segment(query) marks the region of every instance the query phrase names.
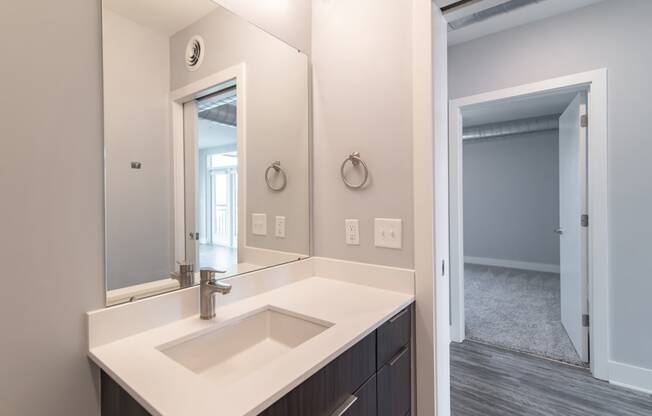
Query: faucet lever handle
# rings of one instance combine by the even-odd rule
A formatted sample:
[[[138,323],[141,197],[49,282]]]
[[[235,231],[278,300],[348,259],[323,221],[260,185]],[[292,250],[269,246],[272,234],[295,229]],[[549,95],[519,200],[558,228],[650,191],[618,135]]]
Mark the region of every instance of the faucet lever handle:
[[[214,279],[214,277],[217,272],[217,270],[211,267],[204,267],[200,269],[200,281],[203,282],[209,281]]]
[[[227,272],[224,270],[220,270],[210,267],[204,267],[200,269],[200,281],[203,282],[214,280],[216,274],[225,273]]]

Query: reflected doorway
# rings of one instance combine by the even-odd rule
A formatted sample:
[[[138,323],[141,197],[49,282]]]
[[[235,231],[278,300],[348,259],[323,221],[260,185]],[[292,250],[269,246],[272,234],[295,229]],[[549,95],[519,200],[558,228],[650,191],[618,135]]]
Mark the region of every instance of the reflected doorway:
[[[205,193],[208,193],[203,199],[207,202],[206,215],[200,217],[200,228],[208,230],[205,241],[200,241],[200,267],[211,267],[215,268],[224,267],[224,264],[232,264],[237,258],[237,152],[227,152],[229,153],[208,154],[207,171],[202,173],[207,176]]]
[[[238,265],[238,164],[237,122],[237,93],[235,85],[226,85],[215,92],[184,104],[186,184],[186,226],[188,239],[186,246],[186,259],[200,268],[210,267],[218,270],[229,271]]]

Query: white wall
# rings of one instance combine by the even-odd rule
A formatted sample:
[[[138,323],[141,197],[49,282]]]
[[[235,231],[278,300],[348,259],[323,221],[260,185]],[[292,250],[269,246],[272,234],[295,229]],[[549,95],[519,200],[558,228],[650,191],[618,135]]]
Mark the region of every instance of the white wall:
[[[400,0],[318,0],[313,3],[312,42],[313,81],[314,213],[315,251],[317,255],[380,264],[407,267],[413,267],[412,130],[412,100],[411,33],[412,11],[410,3]],[[403,218],[403,250],[398,250],[373,247],[373,217]],[[340,164],[353,151],[359,151],[370,169],[370,184],[365,190],[349,190],[340,179]],[[345,245],[344,222],[347,218],[360,219],[360,246]]]
[[[559,148],[557,130],[476,140],[465,140],[463,146],[464,256],[532,263],[559,267],[559,237],[554,231],[559,225]]]
[[[649,20],[652,15],[652,2],[645,0],[611,0],[606,2],[453,47],[449,51],[450,98],[454,98],[604,67],[608,68],[608,170],[610,293],[610,359],[638,367],[652,369],[652,330],[647,320],[652,314],[652,281],[649,277],[649,253],[652,222],[648,220],[652,205],[652,187],[649,156],[652,152],[652,143],[649,139],[650,100],[652,85],[649,81],[652,53],[649,42],[652,37],[652,27]]]
[[[173,269],[173,247],[171,179],[171,144],[169,134],[168,102],[169,82],[169,37],[165,34],[156,32],[109,10],[103,11],[104,94],[104,117],[106,157],[107,275],[107,286],[109,290],[165,278]],[[131,161],[143,162],[140,170],[130,168]]]
[[[0,2],[0,54],[4,63],[0,66],[0,247],[1,281],[0,304],[0,414],[10,416],[62,416],[99,414],[96,374],[85,355],[87,344],[84,312],[104,306],[103,201],[103,154],[101,96],[100,2],[71,0],[64,2]]]

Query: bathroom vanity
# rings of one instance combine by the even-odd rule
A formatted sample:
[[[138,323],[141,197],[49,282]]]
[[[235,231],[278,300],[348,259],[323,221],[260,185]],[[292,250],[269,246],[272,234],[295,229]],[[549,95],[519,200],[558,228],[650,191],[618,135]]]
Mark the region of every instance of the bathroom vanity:
[[[411,403],[411,346],[410,342],[411,322],[411,307],[407,307],[339,356],[265,410],[259,414],[268,416],[319,415],[376,416],[409,415]],[[106,373],[102,371],[101,390],[102,416],[143,416],[151,414]]]
[[[232,279],[233,293],[217,299],[216,318],[202,321],[192,308],[197,307],[197,288],[191,288],[128,304],[89,313],[89,357],[102,368],[102,415],[109,415],[270,415],[362,415],[403,416],[410,413],[412,396],[412,349],[413,272],[406,270],[317,258],[311,258],[298,263],[281,266]],[[151,317],[172,305],[191,316],[160,318],[160,323],[153,323]],[[264,282],[277,288],[257,289]]]

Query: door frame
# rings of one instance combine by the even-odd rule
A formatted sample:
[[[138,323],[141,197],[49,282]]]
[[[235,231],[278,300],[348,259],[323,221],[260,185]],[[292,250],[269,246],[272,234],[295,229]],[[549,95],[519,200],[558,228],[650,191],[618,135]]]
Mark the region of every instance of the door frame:
[[[608,381],[609,339],[609,304],[608,293],[609,271],[608,267],[607,156],[607,68],[590,71],[450,100],[449,105],[449,134],[448,141],[449,151],[450,225],[451,329],[451,341],[461,342],[465,339],[464,292],[463,194],[462,173],[462,110],[468,107],[492,102],[567,91],[586,90],[589,115],[588,163],[588,213],[589,217],[588,240],[588,280],[590,348],[591,354],[590,365],[593,376]]]
[[[237,88],[236,115],[236,125],[237,151],[238,155],[246,155],[246,84],[245,80],[246,64],[241,63],[215,73],[175,90],[170,93],[173,166],[174,249],[175,262],[184,262],[186,256],[185,251],[186,240],[185,227],[185,199],[184,166],[184,122],[183,105],[207,94],[219,91],[227,83],[234,82]],[[242,212],[246,214],[246,157],[238,159],[238,207],[242,207]],[[246,233],[246,215],[238,215],[238,247],[244,247]],[[178,270],[178,263],[174,267]]]

